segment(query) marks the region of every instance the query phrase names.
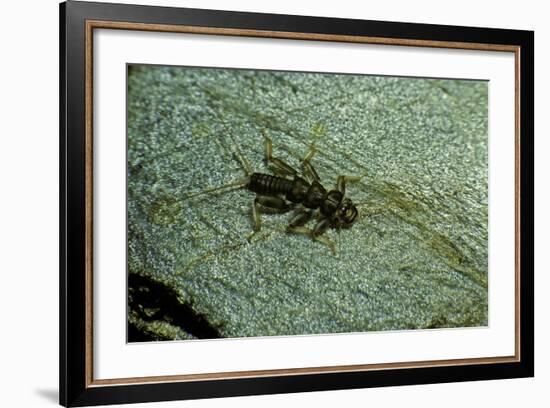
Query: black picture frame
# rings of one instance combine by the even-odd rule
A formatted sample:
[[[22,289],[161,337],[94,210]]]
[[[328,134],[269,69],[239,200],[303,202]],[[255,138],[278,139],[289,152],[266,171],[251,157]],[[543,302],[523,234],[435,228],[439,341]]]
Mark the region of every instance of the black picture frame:
[[[65,406],[113,404],[328,390],[527,377],[534,376],[534,102],[534,33],[529,31],[373,21],[160,7],[68,1],[60,5],[60,310],[60,403]],[[500,362],[426,365],[403,368],[303,373],[178,381],[162,381],[128,384],[107,383],[95,384],[90,371],[90,311],[91,295],[89,277],[86,272],[90,254],[89,244],[91,235],[89,215],[90,196],[86,186],[90,182],[86,164],[91,152],[87,143],[87,81],[86,55],[88,51],[86,37],[90,21],[102,21],[141,24],[207,27],[234,30],[244,30],[336,36],[368,37],[372,40],[383,39],[388,43],[395,40],[430,46],[446,43],[493,46],[515,48],[519,67],[517,80],[517,131],[521,136],[521,146],[516,149],[516,202],[521,202],[517,220],[516,246],[521,248],[516,259],[517,276],[517,353],[514,360]]]

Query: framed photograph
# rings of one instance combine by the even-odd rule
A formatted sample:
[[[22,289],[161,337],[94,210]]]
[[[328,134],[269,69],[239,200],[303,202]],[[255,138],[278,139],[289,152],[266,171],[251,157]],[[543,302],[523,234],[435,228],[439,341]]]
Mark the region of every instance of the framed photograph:
[[[534,32],[525,31],[67,1],[60,6],[60,214],[60,404],[78,406],[522,377],[534,375],[533,280],[533,168]]]

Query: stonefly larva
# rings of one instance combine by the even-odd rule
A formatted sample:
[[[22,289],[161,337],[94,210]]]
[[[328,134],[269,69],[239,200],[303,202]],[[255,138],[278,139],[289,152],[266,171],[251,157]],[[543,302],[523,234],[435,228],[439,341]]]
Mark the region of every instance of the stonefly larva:
[[[322,235],[330,228],[349,228],[358,220],[358,209],[351,199],[345,196],[346,190],[346,183],[361,180],[358,176],[337,175],[335,189],[327,190],[321,183],[320,177],[311,163],[312,159],[316,152],[314,145],[310,145],[308,151],[301,161],[301,173],[282,160],[272,156],[272,140],[265,136],[265,159],[267,164],[272,166],[274,175],[255,172],[251,170],[250,166],[238,150],[235,152],[247,175],[245,179],[222,186],[209,189],[187,196],[186,199],[201,195],[214,193],[229,188],[245,188],[250,191],[256,193],[252,206],[253,232],[248,238],[249,240],[261,230],[261,213],[272,212],[282,213],[297,210],[286,228],[286,232],[308,235],[314,240],[329,246],[334,254],[336,250],[334,243]],[[312,219],[316,220],[314,227],[310,229],[305,226]]]

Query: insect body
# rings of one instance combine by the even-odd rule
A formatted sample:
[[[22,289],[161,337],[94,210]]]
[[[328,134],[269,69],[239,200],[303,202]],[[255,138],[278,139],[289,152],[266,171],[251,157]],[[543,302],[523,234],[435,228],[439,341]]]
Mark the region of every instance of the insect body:
[[[332,190],[328,192],[319,182],[313,181],[310,185],[306,180],[296,175],[293,180],[271,175],[258,173],[253,173],[247,186],[248,189],[258,194],[257,201],[260,205],[271,207],[275,209],[286,209],[290,206],[279,197],[282,196],[292,203],[298,204],[302,204],[305,208],[314,210],[319,209],[321,215],[330,221],[327,225],[333,227],[350,226],[355,220],[357,216],[357,209],[349,198],[345,198],[343,193],[338,190]],[[296,221],[292,224],[296,225]]]
[[[272,165],[276,175],[252,172],[248,163],[238,150],[234,152],[247,174],[247,178],[227,185],[209,189],[187,196],[187,199],[201,195],[214,193],[231,188],[246,188],[250,191],[256,193],[252,209],[254,232],[248,237],[248,241],[261,230],[261,212],[287,212],[297,208],[296,212],[290,221],[286,231],[293,233],[305,234],[316,240],[329,246],[336,253],[334,243],[321,235],[330,228],[348,228],[358,219],[358,211],[351,199],[345,197],[346,182],[357,181],[361,177],[341,175],[337,177],[335,189],[328,190],[321,184],[319,176],[310,162],[316,151],[312,145],[302,161],[301,166],[301,173],[283,161],[272,156],[272,141],[266,137],[265,144],[265,158],[268,164]],[[313,229],[304,227],[314,217],[317,220]]]
[[[290,221],[287,231],[309,235],[314,239],[329,245],[334,252],[334,243],[321,236],[328,228],[348,228],[357,220],[358,211],[351,199],[345,197],[345,191],[346,181],[356,181],[360,177],[338,176],[335,189],[327,191],[320,182],[320,178],[310,162],[316,151],[312,146],[302,162],[302,177],[290,166],[281,160],[272,156],[272,147],[271,140],[266,137],[266,161],[274,166],[276,171],[284,176],[256,173],[252,173],[246,186],[247,189],[257,194],[253,206],[254,232],[260,231],[261,225],[260,212],[264,209],[286,212],[299,204],[303,206]],[[303,226],[316,215],[317,222],[312,230]]]

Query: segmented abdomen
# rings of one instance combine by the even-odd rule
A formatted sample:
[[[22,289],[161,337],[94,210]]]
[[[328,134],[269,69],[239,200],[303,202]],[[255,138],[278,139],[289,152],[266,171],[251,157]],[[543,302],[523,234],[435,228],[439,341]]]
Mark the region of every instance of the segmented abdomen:
[[[285,194],[289,193],[292,189],[293,181],[280,177],[270,175],[266,174],[257,173],[253,173],[250,177],[250,181],[247,187],[250,191],[260,194],[268,195]]]

